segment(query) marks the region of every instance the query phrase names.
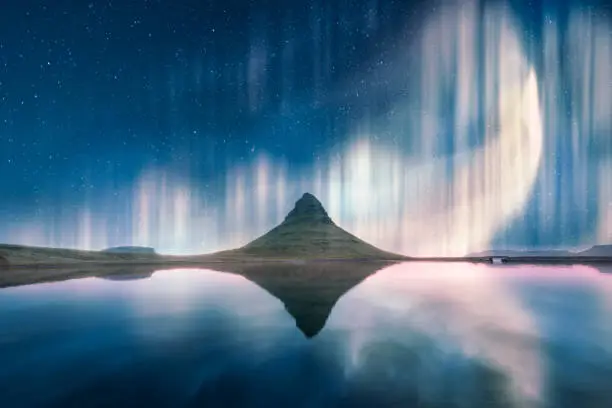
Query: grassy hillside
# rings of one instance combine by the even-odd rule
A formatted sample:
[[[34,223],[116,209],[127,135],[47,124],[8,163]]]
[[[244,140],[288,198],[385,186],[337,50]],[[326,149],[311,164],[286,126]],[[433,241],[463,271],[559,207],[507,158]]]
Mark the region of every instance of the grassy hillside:
[[[157,254],[150,254],[108,253],[97,251],[89,251],[69,249],[38,247],[34,247],[15,245],[0,244],[0,258],[6,260],[11,266],[27,265],[64,264],[94,262],[126,262],[148,260],[154,261],[160,258]]]
[[[233,253],[254,256],[307,259],[311,258],[332,259],[338,258],[345,259],[403,259],[403,256],[383,251],[363,241],[333,224],[311,224],[305,223],[288,226],[282,224],[244,247],[237,250]]]

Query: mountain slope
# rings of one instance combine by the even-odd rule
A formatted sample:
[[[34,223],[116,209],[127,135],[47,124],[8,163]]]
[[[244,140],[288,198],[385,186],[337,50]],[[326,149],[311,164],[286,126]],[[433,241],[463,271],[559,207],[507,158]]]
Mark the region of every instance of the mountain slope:
[[[407,257],[383,251],[363,241],[339,227],[333,222],[317,198],[311,194],[305,193],[296,203],[294,208],[286,217],[282,223],[267,233],[243,247],[231,252],[260,257],[318,258],[325,259],[405,259]]]

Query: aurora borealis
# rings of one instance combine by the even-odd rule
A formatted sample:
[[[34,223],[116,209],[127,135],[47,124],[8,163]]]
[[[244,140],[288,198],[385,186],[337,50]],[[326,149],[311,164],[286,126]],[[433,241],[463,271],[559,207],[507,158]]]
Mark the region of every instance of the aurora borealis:
[[[118,245],[147,245],[166,253],[199,253],[240,246],[278,224],[305,190],[317,195],[337,224],[381,248],[410,255],[460,255],[488,248],[575,247],[612,242],[612,17],[606,1],[427,1],[342,0],[334,1],[143,1],[131,2],[93,1],[73,5],[30,0],[8,7],[0,20],[0,242],[92,249]]]

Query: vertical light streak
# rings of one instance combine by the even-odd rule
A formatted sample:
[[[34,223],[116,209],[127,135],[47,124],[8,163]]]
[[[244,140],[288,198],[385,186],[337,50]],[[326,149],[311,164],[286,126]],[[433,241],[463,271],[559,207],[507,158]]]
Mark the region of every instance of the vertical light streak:
[[[137,188],[136,195],[136,210],[133,215],[133,220],[135,220],[135,228],[137,239],[136,238],[137,245],[145,246],[149,243],[149,239],[151,235],[149,229],[150,215],[150,201],[149,203],[150,190],[148,180],[143,180]]]
[[[543,91],[542,99],[544,108],[545,126],[546,135],[557,135],[563,127],[555,115],[562,107],[560,67],[560,58],[558,54],[559,42],[559,34],[551,16],[546,16],[544,20],[543,35],[544,42],[543,83],[542,87]],[[556,203],[559,194],[556,181],[555,157],[557,137],[546,137],[544,143],[545,153],[542,158],[542,164],[541,181],[538,186],[539,210],[539,229],[543,230],[552,229],[558,221]]]
[[[591,181],[597,178],[598,163],[612,152],[609,140],[611,132],[612,94],[610,90],[610,73],[612,69],[612,39],[609,22],[587,9],[572,9],[566,25],[553,12],[545,16],[543,23],[544,69],[542,80],[545,132],[545,158],[538,187],[538,211],[541,231],[555,231],[558,236],[571,238],[576,234],[581,237],[579,245],[593,244],[594,233],[585,228],[593,211],[604,215],[601,199],[596,209],[591,208],[591,198],[602,194],[594,190],[604,188]],[[578,231],[567,231],[572,224]],[[562,65],[568,68],[561,71]]]
[[[268,158],[260,154],[255,163],[255,170],[254,168],[255,178],[256,212],[256,221],[257,229],[263,233],[265,228],[268,224],[269,209],[268,202],[272,192],[269,187],[270,181],[270,172]]]
[[[257,42],[255,42],[251,47],[248,63],[247,84],[248,82],[248,96],[249,106],[252,112],[258,111],[262,105],[265,92],[265,75],[267,67],[267,50],[265,44]]]
[[[608,160],[600,165],[599,176],[599,216],[597,236],[599,242],[604,243],[608,243],[612,242],[612,160]]]
[[[331,217],[341,224],[343,224],[342,211],[342,204],[341,200],[342,194],[342,178],[341,169],[338,157],[332,157],[328,177],[327,206],[328,212]]]
[[[186,189],[180,188],[176,191],[174,198],[173,214],[174,238],[174,243],[180,247],[186,245],[186,241],[188,234],[188,229],[189,221],[191,218],[189,193]],[[167,214],[162,213],[161,217],[167,216]]]
[[[242,169],[238,169],[235,175],[233,199],[234,204],[232,212],[228,214],[231,219],[232,231],[234,231],[233,236],[230,237],[230,241],[241,245],[245,244],[244,240],[245,230],[240,228],[241,225],[245,225],[246,223],[245,193],[246,183],[244,174]]]
[[[179,199],[179,197],[173,197],[173,186],[168,186],[168,179],[166,173],[160,172],[151,177],[151,182],[155,183],[155,177],[159,177],[159,195],[156,195],[152,205],[156,206],[155,213],[156,211],[157,225],[154,230],[161,231],[168,231],[168,233],[172,233],[172,225],[180,221],[173,216],[172,211],[173,209],[171,200]],[[159,246],[161,237],[157,237],[151,245]],[[166,199],[170,196],[170,200]]]
[[[92,235],[93,235],[91,214],[89,209],[84,209],[79,218],[79,225],[80,229],[78,237],[78,246],[82,248],[93,248],[92,241]]]
[[[284,218],[284,213],[289,211],[288,208],[288,199],[286,195],[286,191],[287,181],[286,171],[283,166],[279,166],[276,172],[275,195],[276,199],[275,214],[273,218],[273,222],[278,223]]]

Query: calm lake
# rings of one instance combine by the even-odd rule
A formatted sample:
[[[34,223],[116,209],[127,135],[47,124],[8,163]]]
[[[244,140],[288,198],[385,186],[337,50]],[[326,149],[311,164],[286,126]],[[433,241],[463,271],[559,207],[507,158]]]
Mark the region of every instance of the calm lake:
[[[0,289],[0,407],[368,407],[586,407],[612,408],[612,269],[583,266],[500,266],[445,263],[349,264],[340,263],[242,267],[223,272],[209,270],[121,271],[115,275]]]

